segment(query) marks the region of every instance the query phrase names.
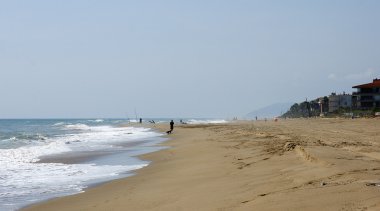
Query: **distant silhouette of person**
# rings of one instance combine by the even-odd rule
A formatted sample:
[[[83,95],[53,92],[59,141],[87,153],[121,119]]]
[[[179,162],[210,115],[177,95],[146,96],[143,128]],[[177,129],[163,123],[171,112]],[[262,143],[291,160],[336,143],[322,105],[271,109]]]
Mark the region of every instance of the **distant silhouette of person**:
[[[258,117],[256,116],[255,118],[257,122],[258,118]]]
[[[170,130],[165,133],[170,134],[171,134],[174,128],[174,122],[172,119],[170,122]]]
[[[170,130],[173,131],[174,127],[174,122],[175,121],[171,120],[170,125]]]
[[[142,122],[142,118],[140,118],[139,121],[140,125]]]

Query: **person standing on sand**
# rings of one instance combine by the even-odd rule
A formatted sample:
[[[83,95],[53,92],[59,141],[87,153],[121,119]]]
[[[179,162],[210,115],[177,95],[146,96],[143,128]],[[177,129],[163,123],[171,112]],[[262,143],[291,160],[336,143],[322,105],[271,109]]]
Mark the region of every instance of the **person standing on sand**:
[[[174,127],[174,122],[175,121],[171,120],[170,125],[170,131],[173,131]]]

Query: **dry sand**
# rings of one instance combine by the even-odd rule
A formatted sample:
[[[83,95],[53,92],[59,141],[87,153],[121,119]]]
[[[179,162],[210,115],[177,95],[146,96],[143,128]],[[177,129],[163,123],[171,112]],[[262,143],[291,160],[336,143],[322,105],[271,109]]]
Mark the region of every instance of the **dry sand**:
[[[352,120],[332,119],[320,119],[304,120],[281,120],[277,122],[240,122],[222,125],[188,125],[175,128],[170,141],[164,143],[172,148],[142,156],[142,158],[154,161],[151,165],[138,171],[135,176],[110,182],[90,189],[84,193],[52,200],[29,207],[24,210],[380,210],[380,119],[356,119]]]

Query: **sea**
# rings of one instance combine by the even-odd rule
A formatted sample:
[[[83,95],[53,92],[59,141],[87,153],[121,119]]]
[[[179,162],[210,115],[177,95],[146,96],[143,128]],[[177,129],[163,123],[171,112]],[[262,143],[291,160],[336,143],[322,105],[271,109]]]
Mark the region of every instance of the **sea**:
[[[0,210],[17,210],[28,205],[49,199],[83,192],[87,188],[108,181],[133,175],[134,171],[148,165],[149,161],[139,159],[137,156],[165,148],[159,144],[166,140],[165,134],[153,129],[155,127],[144,127],[136,124],[136,120],[120,119],[0,119]],[[185,119],[181,122],[192,124],[225,123],[225,120],[205,119]],[[171,119],[151,119],[143,122],[154,125],[148,121],[158,123],[169,122]],[[180,119],[175,119],[176,125]]]

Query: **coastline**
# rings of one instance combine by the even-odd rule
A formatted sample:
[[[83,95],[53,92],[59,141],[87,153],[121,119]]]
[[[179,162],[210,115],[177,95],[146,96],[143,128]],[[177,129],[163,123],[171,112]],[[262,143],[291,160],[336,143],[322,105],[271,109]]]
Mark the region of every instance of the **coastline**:
[[[43,156],[35,156],[38,161],[32,162],[31,166],[36,165],[37,172],[18,189],[14,188],[10,190],[2,189],[2,201],[0,210],[18,210],[31,205],[47,201],[52,199],[80,193],[84,192],[91,188],[110,181],[127,177],[133,175],[135,170],[142,168],[148,165],[150,162],[139,159],[137,156],[163,149],[159,144],[168,139],[159,130],[153,129],[146,124],[113,124],[116,126],[110,126],[109,122],[104,126],[81,124],[78,123],[70,124],[70,122],[65,125],[85,128],[77,133],[85,137],[83,140],[69,133],[57,137],[57,145],[54,138],[48,139],[47,143],[54,143],[49,145],[67,147],[73,148],[67,152],[61,153],[41,153]],[[62,171],[46,170],[50,173],[47,176],[43,174],[43,169],[38,169],[42,166],[57,166],[62,168]],[[9,182],[1,185],[3,187],[17,187],[17,178],[24,176],[23,172],[20,172],[19,177],[15,177],[15,182]],[[66,127],[63,123],[58,126]],[[61,140],[69,136],[64,142]],[[93,138],[90,142],[87,137]],[[17,191],[24,188],[26,191]],[[41,185],[37,186],[40,180]],[[33,147],[31,151],[36,150]],[[14,193],[12,196],[8,193]]]
[[[170,144],[171,139],[170,136],[166,136],[164,141],[160,141],[159,145],[155,145],[156,148],[162,148],[162,149],[157,150],[136,156],[137,158],[150,163],[147,166],[139,169],[128,172],[127,176],[120,178],[103,182],[96,183],[89,186],[83,190],[83,192],[71,195],[59,197],[41,201],[33,204],[28,205],[19,209],[20,211],[29,210],[49,210],[53,209],[55,201],[64,200],[71,200],[70,197],[75,197],[84,193],[91,192],[98,188],[103,189],[103,186],[111,186],[105,188],[109,188],[113,189],[121,183],[124,183],[123,180],[137,175],[142,173],[141,171],[150,166],[159,154],[155,154],[165,150],[172,146]],[[71,164],[72,163],[82,162],[87,160],[91,160],[93,157],[97,157],[108,154],[108,152],[101,152],[101,151],[94,154],[88,153],[77,153],[73,156],[68,157],[65,155],[58,155],[41,157],[39,163],[50,162],[55,162]],[[158,131],[164,133],[166,132],[168,127],[167,124],[162,123],[152,124],[144,124],[132,123],[132,127],[139,127],[150,128]],[[58,209],[63,210],[65,209],[70,210],[77,209],[76,206],[72,207],[71,206],[67,207],[63,206]],[[131,127],[131,123],[123,126],[127,127]],[[128,143],[128,145],[134,145],[135,141],[131,143]],[[136,142],[140,144],[142,142]],[[64,205],[67,202],[63,202]],[[93,208],[89,208],[92,210]],[[54,203],[51,205],[49,204]]]
[[[21,210],[186,210],[318,210],[354,210],[358,209],[375,210],[380,207],[380,176],[380,142],[377,130],[380,126],[379,119],[357,119],[353,120],[337,119],[310,119],[308,120],[281,120],[277,122],[250,121],[227,124],[176,126],[174,132],[164,144],[170,148],[139,156],[145,160],[150,160],[152,164],[136,171],[133,176],[108,182],[88,189],[83,193],[54,199],[29,206]]]

